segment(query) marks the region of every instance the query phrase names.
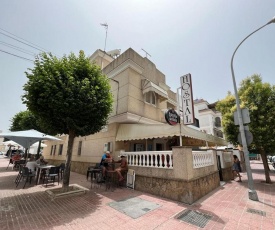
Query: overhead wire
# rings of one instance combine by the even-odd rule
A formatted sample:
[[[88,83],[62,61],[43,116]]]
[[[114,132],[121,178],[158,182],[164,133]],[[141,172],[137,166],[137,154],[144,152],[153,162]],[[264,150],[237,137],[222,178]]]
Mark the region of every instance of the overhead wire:
[[[30,51],[24,49],[17,46],[15,46],[11,44],[1,41],[0,40],[0,44],[2,44],[3,45],[19,51],[27,54],[33,56],[37,55],[36,54]]]
[[[40,46],[39,46],[35,44],[20,37],[12,33],[8,32],[8,31],[1,28],[0,29],[1,30],[9,34],[22,40],[37,47],[43,49],[41,50],[45,50],[42,52],[49,52],[49,51]]]
[[[5,33],[4,33],[0,31],[0,35],[1,34],[12,39],[17,41],[23,44],[33,48],[40,51],[41,52],[51,52],[49,51],[44,48],[22,38],[1,28],[0,29],[1,30],[5,32]],[[59,57],[58,55],[55,56]],[[6,32],[8,34],[5,34]],[[10,36],[11,34],[13,36]],[[10,35],[8,35],[9,33]],[[22,40],[24,41],[21,41]]]
[[[46,52],[44,50],[37,48],[31,45],[19,40],[20,39],[13,38],[13,37],[1,32],[0,33],[1,34],[15,40],[21,43],[31,47],[38,50],[42,52]]]
[[[26,60],[33,62],[34,60],[29,59],[15,54],[10,53],[6,51],[0,49],[0,52],[2,52],[16,57]]]

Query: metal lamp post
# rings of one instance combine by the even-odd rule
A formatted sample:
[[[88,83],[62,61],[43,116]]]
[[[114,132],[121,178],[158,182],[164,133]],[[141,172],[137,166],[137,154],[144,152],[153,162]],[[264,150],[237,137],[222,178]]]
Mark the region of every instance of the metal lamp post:
[[[233,60],[236,52],[243,42],[252,35],[266,26],[272,23],[275,23],[275,17],[266,24],[256,30],[243,39],[239,45],[238,45],[233,54],[231,60],[231,70],[233,83],[236,100],[237,112],[239,124],[239,129],[240,131],[243,148],[247,173],[248,178],[248,182],[249,192],[248,190],[249,199],[256,201],[258,201],[258,198],[257,193],[254,188],[254,186],[251,169],[250,166],[247,144],[244,128],[243,120],[241,111],[237,88],[235,78],[233,66]]]

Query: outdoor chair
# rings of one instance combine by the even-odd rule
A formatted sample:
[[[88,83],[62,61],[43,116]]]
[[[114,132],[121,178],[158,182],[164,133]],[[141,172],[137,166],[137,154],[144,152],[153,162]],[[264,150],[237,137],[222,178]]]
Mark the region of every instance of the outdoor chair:
[[[61,163],[59,167],[60,167],[60,178],[62,181],[63,178],[65,166],[65,163]]]
[[[8,169],[10,164],[14,164],[13,163],[12,157],[11,159],[10,157],[8,165],[6,169],[7,170]]]
[[[60,171],[60,166],[56,166],[58,167],[51,167],[45,175],[44,174],[43,184],[46,184],[46,188],[50,182],[51,183],[54,185],[57,176],[57,181],[59,186],[60,173],[59,175]]]
[[[89,178],[90,173],[91,175],[91,179],[92,181],[92,177],[93,173],[92,173],[94,169],[100,169],[100,163],[96,163],[96,165],[94,166],[89,166],[87,170],[87,181]]]
[[[15,184],[17,184],[19,180],[20,180],[23,173],[23,168],[24,166],[23,165],[19,165],[19,171],[17,176],[15,180]]]
[[[25,165],[26,164],[26,160],[17,160],[19,161],[14,161],[14,164],[13,169],[16,169],[14,170],[19,169],[20,164],[21,165]]]
[[[19,177],[19,179],[17,179],[16,186],[17,187],[21,180],[25,178],[25,182],[23,188],[24,189],[27,182],[29,179],[29,182],[31,185],[32,177],[36,176],[29,170],[30,169],[26,167],[22,167],[22,172]]]

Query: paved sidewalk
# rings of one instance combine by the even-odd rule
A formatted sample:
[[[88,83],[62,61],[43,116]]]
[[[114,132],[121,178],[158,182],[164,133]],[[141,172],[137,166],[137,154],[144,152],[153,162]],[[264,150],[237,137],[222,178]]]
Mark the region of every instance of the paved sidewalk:
[[[246,173],[242,173],[242,183],[231,181],[225,184],[192,205],[184,204],[126,188],[118,188],[113,191],[105,191],[105,187],[90,189],[91,184],[86,181],[86,176],[75,173],[71,173],[71,184],[75,183],[83,186],[89,188],[89,191],[85,195],[63,198],[59,198],[52,201],[45,192],[46,188],[41,185],[36,186],[27,184],[23,190],[23,182],[19,184],[18,188],[15,188],[14,180],[17,176],[18,172],[12,170],[11,165],[7,171],[8,159],[4,158],[0,160],[0,230],[25,229],[75,229],[79,230],[92,229],[99,230],[110,229],[122,230],[141,229],[148,230],[155,229],[159,230],[198,229],[254,229],[275,230],[275,184],[265,184],[263,166],[261,162],[253,161],[251,163],[255,188],[259,198],[259,202],[252,201],[248,199],[247,179]],[[270,173],[272,181],[275,181],[275,173],[273,168]],[[191,224],[192,220],[198,225]],[[129,213],[136,214],[130,217]],[[126,206],[131,203],[131,207]]]

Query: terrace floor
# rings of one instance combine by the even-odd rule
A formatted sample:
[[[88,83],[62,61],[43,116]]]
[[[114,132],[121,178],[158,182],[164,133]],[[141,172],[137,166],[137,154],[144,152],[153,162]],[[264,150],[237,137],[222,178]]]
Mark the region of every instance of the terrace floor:
[[[78,184],[90,190],[84,195],[59,198],[52,201],[45,192],[46,188],[41,185],[27,184],[24,190],[22,181],[16,189],[14,182],[18,172],[14,171],[11,166],[6,170],[8,159],[3,157],[0,161],[0,230],[25,229],[78,229],[98,229],[102,230],[107,229],[125,230],[132,229],[158,230],[187,229],[261,229],[268,230],[275,229],[275,184],[267,184],[263,182],[265,178],[262,161],[251,161],[254,183],[259,198],[257,202],[248,199],[247,177],[246,173],[242,173],[242,183],[234,181],[224,183],[218,188],[192,205],[184,204],[134,190],[123,188],[117,188],[113,191],[105,190],[104,183],[101,187],[91,189],[91,182],[86,180],[86,176],[72,172],[70,184]],[[271,169],[270,174],[272,181],[275,182],[275,170]],[[56,185],[51,188],[59,187]]]

